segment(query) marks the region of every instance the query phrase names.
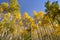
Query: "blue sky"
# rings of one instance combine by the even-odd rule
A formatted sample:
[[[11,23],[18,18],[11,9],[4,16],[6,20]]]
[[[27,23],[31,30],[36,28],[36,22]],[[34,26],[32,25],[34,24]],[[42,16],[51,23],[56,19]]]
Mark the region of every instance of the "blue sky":
[[[20,5],[20,11],[22,15],[24,12],[28,12],[31,17],[32,15],[34,10],[38,11],[36,12],[43,11],[44,13],[45,7],[45,2],[48,0],[18,0],[18,1]],[[0,4],[2,2],[8,2],[8,0],[0,0]],[[57,0],[50,0],[50,2],[56,1]],[[59,4],[60,2],[60,0],[58,0]]]

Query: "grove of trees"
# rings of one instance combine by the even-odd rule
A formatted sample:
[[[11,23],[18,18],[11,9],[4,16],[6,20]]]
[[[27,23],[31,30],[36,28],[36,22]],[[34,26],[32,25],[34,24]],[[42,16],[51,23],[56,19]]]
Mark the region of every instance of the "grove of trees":
[[[58,3],[58,1],[57,1],[50,3],[50,1],[48,0],[45,4],[46,10],[45,8],[45,13],[41,11],[39,12],[33,11],[33,17],[29,16],[27,12],[26,12],[22,15],[21,16],[20,9],[20,5],[18,4],[18,0],[9,0],[8,4],[7,2],[2,2],[0,5],[0,40],[60,40],[60,6],[59,8],[60,5]]]

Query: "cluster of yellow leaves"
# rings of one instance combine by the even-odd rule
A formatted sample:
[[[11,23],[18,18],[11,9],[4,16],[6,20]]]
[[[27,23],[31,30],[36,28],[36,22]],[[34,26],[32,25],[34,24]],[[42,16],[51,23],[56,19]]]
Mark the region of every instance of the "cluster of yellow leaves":
[[[15,28],[13,32],[13,34],[17,34],[17,29]]]
[[[39,26],[43,26],[42,21],[39,21],[38,24]]]
[[[19,9],[19,5],[17,1],[18,0],[10,0],[11,4],[10,2],[10,7],[12,10]]]
[[[38,26],[35,24],[31,24],[31,25],[33,29],[37,29]]]
[[[29,21],[31,22],[29,23],[34,23],[34,19],[29,16],[27,12],[25,12],[23,16],[25,17],[23,18],[25,18]]]
[[[23,16],[26,18],[29,18],[29,16],[27,12],[25,12]]]
[[[11,15],[11,13],[6,13],[8,14],[2,14],[2,17],[6,20],[10,19]]]
[[[56,29],[54,33],[56,34],[54,35],[58,35],[59,37],[60,33],[60,27],[56,28]]]
[[[15,10],[13,16],[14,14],[14,18],[18,19],[22,19],[21,18],[20,12],[16,11]]]
[[[37,25],[35,24],[34,19],[29,16],[27,12],[25,12],[23,16],[25,17],[23,18],[26,18],[29,22],[31,25],[33,29],[37,29]],[[26,22],[26,24],[27,24],[27,23]]]
[[[34,16],[37,17],[38,16],[36,11],[34,11]]]
[[[38,17],[43,18],[44,17],[44,13],[42,12],[38,12],[34,11],[34,16],[38,18]]]
[[[44,13],[42,12],[38,12],[38,17],[39,15],[42,19],[44,17]]]
[[[60,34],[60,28],[59,24],[56,24],[55,27],[55,32],[54,33],[59,36]]]
[[[8,8],[9,4],[5,2],[4,2],[0,5],[4,8]]]
[[[3,12],[3,9],[0,5],[0,13]]]
[[[26,31],[23,27],[23,30],[22,27],[19,31],[20,34],[22,34],[26,33]]]
[[[18,23],[18,27],[22,26],[22,21],[19,21]]]

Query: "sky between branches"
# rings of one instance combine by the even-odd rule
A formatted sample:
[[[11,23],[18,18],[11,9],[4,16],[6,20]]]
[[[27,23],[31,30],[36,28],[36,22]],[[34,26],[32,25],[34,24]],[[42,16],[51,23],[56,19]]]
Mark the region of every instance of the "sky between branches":
[[[25,11],[29,13],[30,16],[32,16],[34,10],[38,11],[36,12],[43,11],[44,13],[45,9],[45,2],[49,0],[18,0],[20,7],[21,14],[23,14]],[[8,2],[8,0],[0,0],[0,3],[4,2]],[[57,1],[57,0],[50,0],[50,2]],[[58,2],[60,5],[60,0],[58,0]]]

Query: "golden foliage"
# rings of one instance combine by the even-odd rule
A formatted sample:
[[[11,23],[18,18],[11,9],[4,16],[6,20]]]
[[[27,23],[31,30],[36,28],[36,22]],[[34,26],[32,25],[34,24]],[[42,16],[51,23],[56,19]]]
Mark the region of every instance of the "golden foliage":
[[[2,7],[7,9],[9,5],[8,3],[4,2],[1,4]]]
[[[3,12],[3,9],[0,5],[0,13]]]
[[[0,39],[6,38],[4,37],[5,36],[7,35],[8,36],[8,35],[11,35],[13,39],[12,40],[15,38],[16,38],[16,40],[21,37],[21,39],[20,40],[22,40],[23,37],[23,40],[25,39],[26,40],[26,36],[28,38],[31,37],[32,34],[34,39],[37,39],[36,36],[40,38],[40,37],[42,38],[45,37],[45,35],[47,36],[47,35],[50,36],[51,35],[52,36],[52,33],[53,35],[58,35],[59,36],[60,35],[60,26],[59,26],[60,24],[59,23],[56,23],[54,24],[54,22],[56,22],[56,21],[52,20],[52,18],[50,16],[54,16],[51,13],[50,16],[48,14],[44,14],[45,13],[40,11],[40,12],[37,12],[35,11],[33,12],[34,14],[33,14],[33,17],[29,16],[27,12],[25,12],[23,16],[20,14],[20,11],[16,9],[20,9],[17,7],[18,6],[18,3],[17,0],[10,0],[11,3],[10,3],[10,5],[7,3],[4,2],[1,4],[1,6],[0,6],[0,12],[1,14],[0,14],[0,37],[2,37],[1,35],[3,35],[3,38]],[[4,11],[6,11],[6,14],[4,14]],[[9,12],[7,12],[7,8]],[[13,19],[11,20],[11,18]],[[59,19],[58,17],[57,18]],[[57,20],[57,19],[54,19]],[[10,11],[10,10],[12,10]],[[1,16],[3,16],[1,17]],[[11,17],[11,16],[13,16]],[[2,19],[4,19],[2,20]],[[30,36],[28,37],[28,36]],[[13,37],[15,37],[13,38]],[[31,38],[31,39],[33,39]],[[10,9],[9,8],[10,8]]]
[[[42,19],[44,17],[44,13],[42,12],[38,12],[38,17],[39,15]]]

